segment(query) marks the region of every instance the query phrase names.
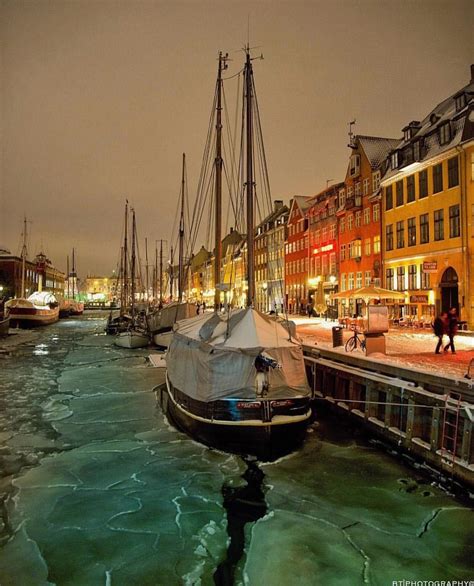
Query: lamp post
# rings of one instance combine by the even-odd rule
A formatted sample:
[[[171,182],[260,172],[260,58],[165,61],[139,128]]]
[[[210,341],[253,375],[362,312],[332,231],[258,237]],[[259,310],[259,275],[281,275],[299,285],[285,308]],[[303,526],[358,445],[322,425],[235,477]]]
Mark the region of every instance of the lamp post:
[[[263,282],[262,286],[263,292],[263,311],[266,312],[268,308],[267,297],[268,282]]]

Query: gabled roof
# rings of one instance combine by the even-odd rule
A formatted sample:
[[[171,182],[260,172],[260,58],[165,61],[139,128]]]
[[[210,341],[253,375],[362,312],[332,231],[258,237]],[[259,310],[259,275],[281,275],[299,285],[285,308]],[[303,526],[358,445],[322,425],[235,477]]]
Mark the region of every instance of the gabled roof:
[[[368,136],[363,136],[357,135],[356,139],[357,139],[365,154],[370,164],[372,169],[378,169],[391,151],[395,149],[400,142],[400,138],[391,138]]]
[[[290,218],[295,205],[299,208],[302,217],[305,217],[307,211],[311,205],[312,200],[312,196],[301,196],[297,195],[292,198],[290,208]]]

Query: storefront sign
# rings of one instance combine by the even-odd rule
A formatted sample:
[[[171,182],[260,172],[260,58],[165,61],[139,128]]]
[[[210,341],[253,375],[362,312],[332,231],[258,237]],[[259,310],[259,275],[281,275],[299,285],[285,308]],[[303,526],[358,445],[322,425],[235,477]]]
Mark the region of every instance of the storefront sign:
[[[322,248],[317,248],[313,249],[313,254],[317,254],[320,252],[326,252],[331,251],[334,249],[334,245],[333,244],[329,244],[327,245],[320,247]]]
[[[424,261],[423,264],[423,272],[426,273],[434,273],[438,272],[437,261]]]
[[[428,295],[414,295],[410,296],[410,303],[414,303],[412,304],[419,303],[423,303],[427,304],[428,302]]]

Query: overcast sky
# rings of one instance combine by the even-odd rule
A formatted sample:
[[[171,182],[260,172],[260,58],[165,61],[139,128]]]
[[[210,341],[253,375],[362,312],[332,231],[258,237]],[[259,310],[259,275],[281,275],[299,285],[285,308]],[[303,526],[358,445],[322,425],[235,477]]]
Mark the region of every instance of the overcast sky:
[[[427,114],[438,103],[468,82],[474,57],[472,26],[474,11],[473,1],[289,1],[248,2],[158,1],[13,0],[0,2],[1,62],[0,90],[1,110],[0,243],[18,253],[23,213],[31,222],[30,254],[37,253],[41,245],[57,267],[66,270],[66,256],[75,246],[79,276],[109,274],[116,266],[120,242],[124,200],[127,196],[136,208],[139,233],[151,242],[161,238],[169,240],[180,183],[181,152],[187,153],[189,190],[191,195],[197,182],[215,83],[218,50],[227,51],[233,59],[228,72],[237,72],[243,65],[242,47],[246,44],[250,20],[250,45],[258,45],[266,58],[254,64],[273,198],[288,201],[292,195],[313,195],[325,187],[327,179],[344,180],[348,156],[348,122],[356,117],[355,133],[398,138],[404,125]]]

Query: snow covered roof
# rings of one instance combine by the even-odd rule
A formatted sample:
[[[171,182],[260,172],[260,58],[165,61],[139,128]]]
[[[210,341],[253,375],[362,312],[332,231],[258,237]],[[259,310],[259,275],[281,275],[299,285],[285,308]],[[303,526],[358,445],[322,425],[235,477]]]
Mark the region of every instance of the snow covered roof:
[[[378,169],[391,151],[395,149],[400,142],[400,138],[389,138],[369,136],[362,136],[358,135],[357,138],[367,157],[372,169]]]

